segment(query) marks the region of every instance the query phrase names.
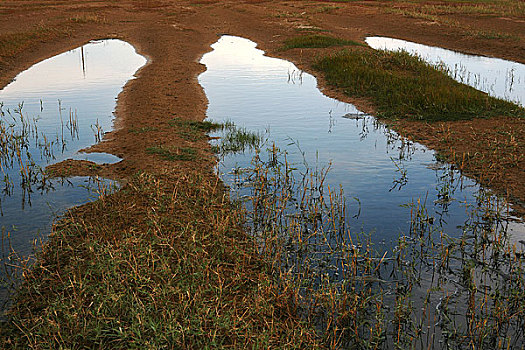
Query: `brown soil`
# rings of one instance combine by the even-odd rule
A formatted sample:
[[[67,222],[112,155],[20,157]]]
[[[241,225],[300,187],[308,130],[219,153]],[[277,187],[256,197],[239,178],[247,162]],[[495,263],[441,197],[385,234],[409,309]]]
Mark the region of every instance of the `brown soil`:
[[[149,59],[149,63],[138,72],[138,78],[129,82],[118,97],[116,130],[106,135],[103,142],[92,147],[92,151],[112,153],[124,159],[119,163],[102,167],[102,175],[124,179],[140,170],[180,172],[197,168],[208,174],[214,161],[206,138],[188,139],[175,132],[167,123],[175,117],[203,121],[206,111],[206,97],[196,78],[205,68],[197,61],[223,33],[250,38],[269,54],[287,58],[308,71],[313,58],[323,50],[303,50],[277,51],[284,39],[295,36],[306,30],[327,30],[331,35],[361,41],[366,35],[384,35],[467,52],[494,56],[525,62],[525,27],[522,18],[505,18],[475,14],[461,15],[461,21],[470,28],[511,34],[512,38],[503,40],[485,39],[467,34],[462,28],[424,19],[387,13],[394,3],[377,1],[347,2],[265,1],[255,0],[235,1],[197,0],[171,1],[165,0],[123,1],[21,1],[11,0],[0,3],[0,86],[4,86],[20,71],[43,59],[80,45],[92,39],[114,37],[128,41],[136,47],[138,52]],[[482,120],[441,124],[402,122],[394,124],[402,133],[456,159],[466,172],[525,202],[523,147],[524,120]],[[150,146],[177,147],[193,147],[200,151],[196,161],[165,161],[145,152]],[[62,165],[63,174],[92,174],[97,168],[83,162],[68,161]],[[373,107],[362,101],[352,100],[325,86],[325,93],[356,104],[364,110],[373,111]],[[151,131],[137,134],[131,131],[149,127]],[[418,4],[399,3],[398,7],[414,7]],[[60,173],[61,165],[54,165],[53,172]],[[494,147],[500,148],[503,153],[494,153]],[[501,154],[513,155],[501,160]],[[471,160],[465,163],[463,153]]]

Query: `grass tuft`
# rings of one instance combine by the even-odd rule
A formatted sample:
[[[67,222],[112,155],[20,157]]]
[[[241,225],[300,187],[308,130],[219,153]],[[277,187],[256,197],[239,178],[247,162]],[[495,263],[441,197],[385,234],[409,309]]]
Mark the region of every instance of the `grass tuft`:
[[[203,138],[204,136],[203,132],[207,133],[216,130],[222,129],[225,126],[222,124],[209,121],[196,121],[188,120],[180,118],[175,118],[168,122],[170,126],[176,128],[179,135],[183,138],[187,140],[194,140]]]
[[[171,149],[161,146],[156,146],[152,147],[148,147],[145,151],[149,154],[159,155],[162,159],[170,161],[189,161],[197,159],[195,155],[196,152],[194,148],[188,148],[190,147],[183,148],[179,148]]]
[[[370,50],[353,50],[343,51],[323,58],[314,63],[314,68],[323,72],[328,83],[340,88],[349,96],[369,98],[376,106],[378,116],[386,118],[406,118],[429,121],[470,119],[475,117],[516,116],[525,117],[524,109],[510,102],[491,97],[473,88],[457,82],[451,78],[439,67],[430,65],[417,56],[413,56],[406,52],[393,52]]]

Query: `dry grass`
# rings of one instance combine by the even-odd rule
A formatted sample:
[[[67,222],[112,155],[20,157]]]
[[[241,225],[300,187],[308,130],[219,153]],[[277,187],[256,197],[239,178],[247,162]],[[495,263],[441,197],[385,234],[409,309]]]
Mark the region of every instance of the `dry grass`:
[[[522,18],[525,14],[525,6],[523,2],[517,1],[490,1],[482,3],[467,1],[460,4],[456,3],[432,4],[418,5],[418,1],[412,2],[404,2],[400,1],[398,5],[386,7],[382,10],[387,13],[405,16],[423,20],[460,29],[462,34],[466,36],[482,39],[517,40],[521,40],[521,37],[512,33],[483,29],[475,28],[457,19],[457,16],[501,16]]]
[[[4,348],[42,349],[99,347],[104,348],[204,348],[208,346],[242,348],[295,348],[316,347],[313,331],[299,321],[285,291],[278,294],[273,287],[270,266],[258,257],[253,241],[246,236],[239,225],[242,220],[240,212],[233,210],[217,179],[204,177],[198,173],[158,175],[138,174],[120,191],[111,195],[102,195],[98,201],[71,211],[54,228],[51,238],[39,254],[34,266],[24,270],[25,281],[19,290],[8,320],[3,326]]]

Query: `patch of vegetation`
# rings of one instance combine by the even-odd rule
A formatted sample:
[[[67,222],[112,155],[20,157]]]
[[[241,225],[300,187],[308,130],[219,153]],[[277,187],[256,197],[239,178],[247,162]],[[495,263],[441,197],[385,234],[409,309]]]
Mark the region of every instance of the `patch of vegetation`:
[[[282,50],[288,50],[294,48],[325,48],[335,46],[350,46],[348,45],[366,46],[363,44],[355,41],[342,39],[323,35],[305,35],[303,36],[296,37],[289,39],[287,39],[281,49]]]
[[[504,33],[492,30],[484,30],[470,29],[466,31],[468,35],[473,36],[477,38],[484,39],[491,39],[502,40],[511,39],[517,41],[521,40],[519,36],[506,33]]]
[[[149,154],[159,155],[162,159],[170,161],[175,161],[179,160],[184,161],[190,161],[196,159],[195,153],[196,153],[195,149],[191,148],[178,148],[172,149],[166,148],[162,146],[156,146],[152,147],[148,147],[145,151]]]
[[[172,127],[176,127],[179,134],[181,136],[185,139],[190,140],[200,139],[204,137],[203,132],[207,133],[216,130],[222,129],[225,126],[222,124],[209,121],[196,121],[188,120],[180,118],[175,118],[168,122]]]
[[[492,0],[445,0],[438,4],[428,4],[428,1],[420,0],[404,1],[406,0],[395,0],[396,2],[404,4],[411,8],[407,11],[407,15],[427,14],[436,15],[448,15],[452,14],[471,15],[516,16],[521,17],[525,10],[525,5],[523,2],[510,0],[500,0],[496,1]],[[391,10],[393,8],[388,8],[387,11]]]
[[[239,128],[232,124],[228,124],[223,130],[224,131],[220,137],[220,142],[216,145],[212,146],[212,151],[222,156],[230,154],[243,152],[249,150],[253,150],[259,148],[262,142],[262,138],[259,134],[249,131],[245,128]]]
[[[295,27],[294,29],[299,32],[313,32],[311,33],[318,32],[329,32],[329,30],[321,28],[314,26],[301,26],[299,27]]]
[[[2,322],[3,349],[85,349],[90,348],[123,349],[292,348],[317,348],[313,330],[304,323],[299,322],[286,296],[278,293],[272,288],[270,268],[258,255],[254,243],[238,224],[242,220],[240,211],[234,210],[213,176],[209,178],[192,172],[180,174],[138,174],[121,190],[68,213],[54,228],[54,233],[38,255],[36,262],[24,271],[25,281],[19,290],[15,303],[7,319]]]
[[[467,0],[461,1],[459,5],[457,1],[445,2],[441,4],[430,4],[414,5],[422,1],[414,0],[410,2],[401,1],[405,6],[401,8],[393,7],[385,7],[384,10],[387,13],[395,14],[428,21],[460,29],[459,33],[464,35],[482,39],[513,40],[520,40],[519,36],[510,33],[500,32],[475,28],[465,24],[465,22],[459,21],[452,16],[456,15],[483,16],[499,16],[522,17],[525,12],[525,3],[516,1],[494,1],[490,0],[484,1],[473,1]]]
[[[327,5],[329,6],[324,6],[318,7],[315,11],[315,12],[320,13],[330,13],[336,10],[341,8],[339,6],[335,6]]]
[[[430,65],[420,58],[403,51],[394,52],[371,50],[354,50],[343,51],[321,59],[315,63],[314,68],[323,72],[328,83],[342,89],[348,96],[369,98],[375,105],[379,116],[385,118],[407,118],[432,121],[469,119],[477,117],[508,116],[516,116],[525,117],[525,109],[507,101],[491,97],[486,94],[475,89],[457,82],[447,75],[443,68]]]

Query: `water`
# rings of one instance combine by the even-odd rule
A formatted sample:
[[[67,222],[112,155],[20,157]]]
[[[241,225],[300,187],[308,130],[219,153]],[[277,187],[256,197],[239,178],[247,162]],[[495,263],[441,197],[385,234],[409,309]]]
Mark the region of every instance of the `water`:
[[[383,49],[391,51],[404,50],[412,54],[416,54],[431,64],[442,64],[447,68],[449,75],[458,81],[485,92],[492,96],[514,102],[525,107],[525,65],[515,62],[495,58],[480,56],[468,55],[437,47],[433,47],[403,40],[384,37],[368,37],[365,41],[371,47],[375,49]]]
[[[522,220],[508,221],[505,202],[460,173],[451,165],[438,161],[434,153],[422,145],[408,141],[353,106],[324,96],[317,88],[315,78],[299,70],[290,62],[265,56],[255,43],[239,37],[223,36],[201,60],[208,69],[198,77],[209,99],[208,116],[212,121],[231,121],[240,129],[256,132],[265,140],[260,154],[251,148],[221,156],[218,172],[231,189],[232,197],[245,200],[257,191],[256,203],[247,199],[248,219],[262,255],[278,260],[274,273],[297,284],[299,313],[342,348],[371,339],[371,331],[377,327],[385,337],[377,348],[495,348],[495,344],[510,348],[523,348],[521,311],[523,275],[520,266],[525,226]],[[272,182],[271,177],[285,179],[290,167],[295,167],[296,184],[300,184],[307,169],[329,169],[323,186],[336,194],[341,187],[346,198],[347,208],[344,217],[349,236],[341,229],[338,204],[326,207],[318,202],[320,191],[287,193],[289,180]],[[289,168],[274,166],[273,154],[286,152]],[[309,313],[311,305],[318,305],[320,300],[325,300],[326,313]],[[369,233],[375,252],[368,255],[368,247],[359,232]],[[256,175],[249,170],[259,165],[254,159],[271,159]],[[336,299],[333,288],[323,289],[327,280],[338,289],[341,299]],[[224,137],[229,132],[224,130],[211,136]],[[302,201],[300,196],[306,192],[312,200]],[[264,149],[276,144],[281,152]],[[340,304],[329,300],[356,300]],[[500,212],[504,220],[496,220]],[[354,297],[355,290],[361,297]]]
[[[35,238],[44,236],[50,231],[52,220],[68,208],[84,203],[96,197],[100,190],[115,185],[112,181],[82,177],[75,177],[61,180],[45,178],[40,171],[46,166],[69,158],[90,160],[99,163],[115,163],[121,159],[110,154],[98,153],[88,154],[79,151],[99,141],[103,134],[111,129],[116,98],[124,85],[147,60],[138,54],[130,44],[119,40],[102,40],[91,42],[81,47],[42,61],[20,74],[0,92],[2,122],[7,134],[20,136],[20,146],[6,146],[13,151],[18,147],[22,152],[19,158],[15,151],[10,157],[6,151],[0,159],[2,166],[0,184],[3,190],[0,194],[1,214],[0,225],[12,248],[23,256],[27,256],[33,248],[32,242]],[[21,173],[20,159],[29,175],[26,179]],[[4,141],[15,138],[6,136]],[[4,254],[9,253],[8,249],[4,249]]]
[[[406,205],[420,200],[425,203],[430,215],[441,222],[444,231],[455,236],[462,231],[457,228],[468,219],[467,208],[475,208],[478,204],[476,197],[485,190],[470,179],[462,176],[449,165],[437,162],[434,153],[422,145],[406,141],[370,116],[364,115],[353,106],[325,96],[317,89],[315,77],[300,71],[291,63],[283,60],[264,56],[262,51],[256,49],[256,44],[243,38],[223,36],[201,60],[208,69],[198,77],[209,99],[208,117],[215,121],[231,120],[238,126],[267,135],[279,147],[288,151],[288,161],[297,165],[303,164],[303,155],[309,166],[331,167],[326,182],[333,190],[341,186],[347,199],[347,224],[353,232],[370,232],[375,242],[384,242],[388,245],[409,230],[410,210]],[[228,184],[233,185],[236,180],[230,169],[248,167],[253,156],[252,151],[239,154],[229,155],[222,160],[219,169]],[[247,194],[240,189],[239,195]],[[524,228],[521,222],[517,227]]]

